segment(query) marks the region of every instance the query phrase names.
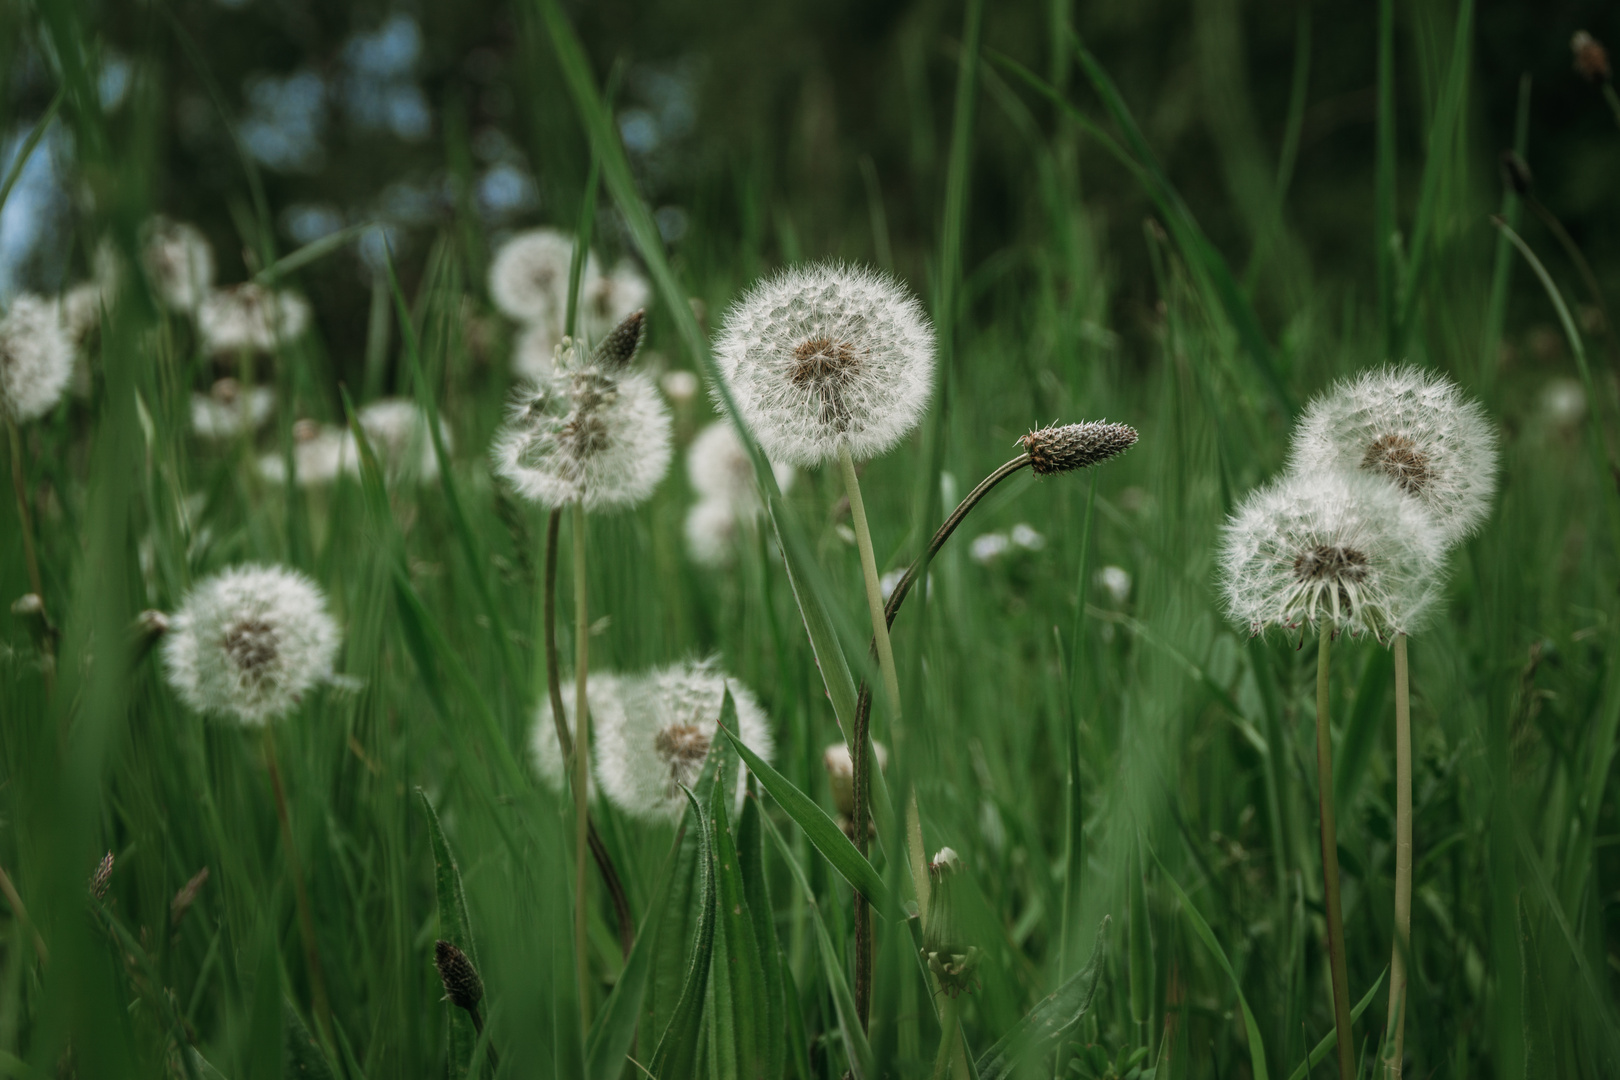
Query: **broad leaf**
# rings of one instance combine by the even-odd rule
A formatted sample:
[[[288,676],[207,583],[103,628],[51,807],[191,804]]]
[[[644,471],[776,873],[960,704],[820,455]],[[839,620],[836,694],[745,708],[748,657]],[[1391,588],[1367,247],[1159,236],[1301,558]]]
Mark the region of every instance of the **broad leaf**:
[[[690,830],[699,837],[699,881],[697,935],[681,996],[660,1038],[649,1068],[652,1076],[669,1080],[695,1076],[704,1033],[704,1004],[714,948],[716,912],[713,854],[709,846],[708,829],[701,807],[688,791]]]
[[[418,787],[416,791],[426,819],[435,865],[435,888],[439,926],[438,936],[464,952],[476,968],[478,964],[460,874],[435,810],[425,791]],[[446,1001],[451,1080],[467,1076],[478,1035],[467,1012]]]

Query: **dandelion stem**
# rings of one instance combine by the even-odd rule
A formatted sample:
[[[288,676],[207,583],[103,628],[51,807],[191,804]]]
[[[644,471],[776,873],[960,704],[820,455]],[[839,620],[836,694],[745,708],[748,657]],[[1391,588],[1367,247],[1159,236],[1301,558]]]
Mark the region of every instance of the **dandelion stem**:
[[[588,806],[589,715],[587,702],[589,617],[587,604],[586,521],[583,503],[577,502],[572,506],[576,649],[575,690],[577,739],[574,746],[573,763],[573,790],[576,821],[575,900],[575,946],[582,1040],[588,1036],[590,1017],[585,862],[589,841]]]
[[[1396,635],[1393,649],[1394,657],[1396,724],[1396,785],[1394,935],[1391,964],[1387,1054],[1384,1065],[1384,1075],[1392,1080],[1400,1080],[1404,1051],[1404,1019],[1407,979],[1407,960],[1410,950],[1411,903],[1413,880],[1413,826],[1409,672],[1406,634]]]
[[[950,1067],[954,1049],[959,1040],[959,1009],[956,997],[946,993],[939,1001],[939,1020],[941,1027],[941,1037],[932,1072],[932,1080],[944,1080],[951,1072]]]
[[[312,910],[290,823],[290,818],[276,752],[273,725],[264,726],[264,753],[281,831],[289,872],[293,883],[301,936],[306,956],[314,1017],[327,1047],[337,1046],[333,1034],[330,1004],[316,941]]]
[[[1341,1080],[1351,1080],[1356,1076],[1351,1025],[1333,798],[1331,728],[1329,714],[1331,623],[1324,619],[1319,638],[1317,682],[1317,754],[1320,830],[1327,928],[1337,1047]]]
[[[891,723],[898,724],[901,714],[899,689],[884,603],[873,547],[858,478],[847,444],[841,442],[839,446],[839,462],[849,502],[864,579],[879,665],[891,714]]]
[[[7,424],[11,461],[11,476],[17,504],[23,541],[25,560],[31,588],[43,604],[44,592],[34,540],[29,503],[29,496],[23,462],[23,451],[19,429],[14,421],[8,420]]]
[[[562,509],[556,508],[548,516],[543,592],[543,635],[547,683],[553,720],[563,761],[573,761],[573,741],[567,725],[562,689],[556,637],[556,586]],[[589,848],[615,909],[622,955],[627,959],[634,942],[635,926],[622,881],[592,818],[587,816]],[[570,772],[569,782],[572,789],[574,776]]]

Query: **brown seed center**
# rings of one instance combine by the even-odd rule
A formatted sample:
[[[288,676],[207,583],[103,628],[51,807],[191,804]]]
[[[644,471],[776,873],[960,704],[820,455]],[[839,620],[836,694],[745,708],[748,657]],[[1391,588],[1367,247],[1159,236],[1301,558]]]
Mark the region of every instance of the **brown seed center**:
[[[1294,572],[1301,581],[1316,583],[1337,582],[1341,584],[1355,584],[1365,579],[1369,571],[1369,560],[1365,554],[1356,549],[1344,546],[1316,545],[1300,553],[1294,561]]]
[[[841,430],[848,424],[849,412],[843,398],[844,389],[862,367],[862,360],[850,343],[820,337],[804,341],[793,352],[793,363],[788,372],[789,380],[793,385],[817,396],[820,402],[819,420]]]
[[[1380,436],[1369,445],[1362,458],[1361,467],[1366,470],[1379,473],[1391,479],[1408,494],[1417,495],[1428,485],[1432,475],[1428,457],[1420,451],[1413,440],[1403,435],[1392,433]]]
[[[658,731],[655,737],[655,749],[669,767],[672,778],[678,779],[689,772],[706,758],[712,738],[695,725],[675,724]]]
[[[223,643],[227,654],[238,670],[256,682],[265,676],[266,670],[275,660],[278,654],[275,630],[269,623],[257,618],[247,618],[236,623],[226,630]]]

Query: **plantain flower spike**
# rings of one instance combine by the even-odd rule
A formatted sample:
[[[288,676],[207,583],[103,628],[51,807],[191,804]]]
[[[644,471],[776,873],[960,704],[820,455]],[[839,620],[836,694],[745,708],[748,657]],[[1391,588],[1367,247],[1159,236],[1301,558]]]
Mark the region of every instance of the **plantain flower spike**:
[[[198,712],[232,718],[248,726],[261,726],[292,711],[310,688],[329,677],[341,637],[320,588],[306,576],[288,568],[248,565],[225,570],[195,586],[171,621],[162,643],[167,680],[185,703]]]
[[[1249,495],[1227,523],[1220,562],[1226,611],[1233,621],[1257,636],[1269,627],[1318,629],[1325,624],[1336,632],[1367,633],[1381,641],[1416,630],[1437,601],[1443,572],[1444,538],[1425,509],[1385,479],[1358,472],[1328,471],[1311,474],[1287,473],[1269,485]]]
[[[855,459],[868,459],[890,450],[918,424],[931,396],[935,357],[934,331],[918,301],[895,278],[871,269],[829,262],[787,268],[756,284],[729,310],[715,350],[720,372],[744,418],[771,460],[811,468],[834,458],[843,443]]]
[[[1465,398],[1457,385],[1443,376],[1405,365],[1374,370],[1339,383],[1309,404],[1296,430],[1290,454],[1290,469],[1302,475],[1329,469],[1349,469],[1386,478],[1430,513],[1449,549],[1478,531],[1488,514],[1496,485],[1497,437],[1481,405]]]
[[[1055,425],[1029,432],[1020,441],[1029,455],[1031,468],[1038,475],[1051,475],[1092,466],[1122,454],[1139,440],[1137,431],[1128,425],[1099,421],[1064,425]]]

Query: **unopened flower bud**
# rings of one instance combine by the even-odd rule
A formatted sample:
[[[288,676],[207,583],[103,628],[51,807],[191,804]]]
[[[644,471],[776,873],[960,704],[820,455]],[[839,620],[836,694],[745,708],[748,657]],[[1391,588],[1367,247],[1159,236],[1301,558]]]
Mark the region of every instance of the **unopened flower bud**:
[[[1033,471],[1039,475],[1051,475],[1091,466],[1123,453],[1138,440],[1138,432],[1128,425],[1098,421],[1058,426],[1054,425],[1027,433],[1020,441],[1029,455]]]
[[[1574,57],[1574,69],[1590,83],[1597,84],[1607,82],[1611,77],[1611,69],[1605,47],[1586,30],[1578,30],[1571,39],[1571,47]]]
[[[952,848],[944,847],[936,854],[928,869],[931,885],[922,953],[925,963],[938,980],[942,991],[953,997],[975,985],[973,974],[980,957],[979,950],[962,939],[955,918],[954,881],[964,870],[963,861]]]
[[[636,310],[623,320],[599,342],[590,361],[607,369],[626,367],[634,360],[645,338],[646,318],[644,310]]]
[[[466,953],[449,942],[441,939],[435,943],[435,964],[445,990],[446,998],[454,1005],[470,1012],[474,1010],[483,998],[484,990],[480,976]]]

